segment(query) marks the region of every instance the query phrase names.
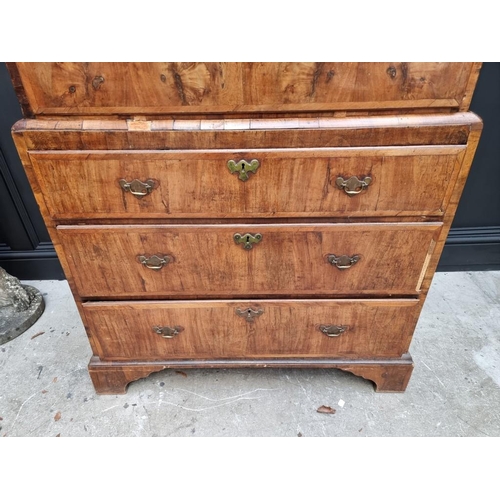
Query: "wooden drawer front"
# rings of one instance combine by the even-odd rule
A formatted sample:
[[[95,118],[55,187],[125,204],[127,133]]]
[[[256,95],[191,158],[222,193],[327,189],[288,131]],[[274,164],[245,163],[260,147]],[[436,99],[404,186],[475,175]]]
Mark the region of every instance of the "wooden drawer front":
[[[85,303],[83,307],[88,328],[102,360],[196,358],[285,357],[293,356],[308,357],[355,357],[379,358],[400,356],[407,351],[418,316],[418,300],[391,300],[315,300],[279,301],[261,300],[257,302],[226,301],[164,302],[158,301]],[[329,337],[319,328],[341,326],[346,330],[342,333],[331,328],[330,333],[339,336]],[[249,309],[256,312],[251,321],[239,314]],[[165,328],[162,333],[173,338],[163,338],[155,327]]]
[[[282,295],[286,296],[348,294],[414,294],[418,291],[427,262],[441,227],[440,223],[346,224],[222,225],[59,226],[58,231],[75,283],[81,297],[178,297],[269,296]],[[339,269],[327,260],[330,254],[338,256],[360,257],[349,269]],[[235,244],[235,234],[246,235],[260,234],[263,238],[249,250],[244,249],[244,244]],[[159,270],[152,270],[139,262],[142,255],[148,266],[155,266],[154,255],[170,261]]]
[[[301,111],[422,108],[443,108],[467,109],[480,65],[476,63],[425,63],[421,62],[401,63],[258,63],[66,63],[19,63],[10,66],[16,85],[22,83],[31,113],[69,115],[137,114],[204,113],[238,113],[268,111]]]
[[[56,153],[34,152],[30,154],[36,175],[44,193],[51,216],[57,219],[132,217],[218,217],[367,216],[443,215],[459,170],[465,146],[421,146],[417,147],[340,148],[227,151],[122,152],[65,151]],[[241,162],[259,161],[256,172],[230,172],[227,161]],[[369,177],[366,187],[341,188],[337,183],[340,176],[346,181],[354,176],[363,181]],[[145,194],[133,195],[134,187],[119,185],[122,179],[128,183],[137,180],[143,183],[134,189]],[[146,184],[151,179],[153,183],[149,193]],[[345,193],[350,189],[360,193],[352,195]]]

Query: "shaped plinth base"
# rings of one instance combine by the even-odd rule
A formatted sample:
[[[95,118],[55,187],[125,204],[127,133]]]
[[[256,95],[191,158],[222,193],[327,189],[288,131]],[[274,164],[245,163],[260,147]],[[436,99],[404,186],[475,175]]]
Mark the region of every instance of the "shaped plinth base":
[[[224,368],[334,368],[350,372],[373,382],[377,392],[404,392],[408,384],[413,368],[413,363],[410,355],[406,355],[397,359],[367,360],[295,359],[211,360],[177,360],[146,362],[136,362],[132,361],[122,362],[110,362],[102,361],[97,357],[93,357],[89,364],[89,372],[97,394],[125,394],[128,384],[136,380],[147,377],[152,373],[168,369]]]

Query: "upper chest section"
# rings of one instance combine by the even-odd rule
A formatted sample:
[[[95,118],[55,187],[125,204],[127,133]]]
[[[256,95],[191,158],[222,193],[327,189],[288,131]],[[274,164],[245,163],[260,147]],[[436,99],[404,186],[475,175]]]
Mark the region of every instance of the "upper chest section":
[[[286,113],[351,112],[405,110],[442,110],[467,111],[480,67],[479,63],[390,63],[313,63],[87,63],[68,63],[14,63],[8,64],[26,116],[126,115],[143,114],[151,115],[210,114],[238,115],[253,113]]]

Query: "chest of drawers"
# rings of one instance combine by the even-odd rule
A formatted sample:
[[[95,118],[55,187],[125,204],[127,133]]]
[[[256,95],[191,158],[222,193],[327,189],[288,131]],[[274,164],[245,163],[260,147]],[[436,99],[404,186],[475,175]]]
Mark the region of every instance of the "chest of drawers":
[[[84,323],[94,355],[88,368],[97,393],[123,393],[130,382],[166,368],[228,367],[303,367],[340,368],[374,381],[377,391],[404,392],[414,367],[408,349],[463,188],[481,131],[481,119],[467,111],[481,65],[475,63],[17,63],[8,65],[26,118],[13,126],[14,139]]]

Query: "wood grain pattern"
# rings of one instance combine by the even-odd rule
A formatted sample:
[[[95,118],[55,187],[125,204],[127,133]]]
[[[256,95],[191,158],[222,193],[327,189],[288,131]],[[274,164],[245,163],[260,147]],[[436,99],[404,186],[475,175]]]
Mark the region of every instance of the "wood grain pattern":
[[[82,302],[77,290],[70,267],[68,263],[67,257],[60,243],[55,223],[50,216],[49,211],[45,203],[45,198],[36,179],[29,156],[24,136],[13,134],[13,139],[20,157],[23,166],[42,216],[45,223],[51,240],[53,244],[62,268],[73,296],[79,313],[85,326],[85,318],[82,306]],[[96,347],[93,342],[93,339],[87,335],[92,351],[96,352]]]
[[[385,116],[378,117],[299,119],[294,118],[272,119],[224,120],[222,128],[205,128],[200,121],[151,121],[149,130],[130,130],[126,120],[86,120],[74,121],[36,120],[21,120],[13,126],[13,135],[23,135],[27,149],[52,151],[65,150],[158,150],[227,149],[284,148],[348,147],[428,145],[455,145],[466,144],[469,131],[482,128],[480,119],[472,113],[457,113],[449,115]],[[174,128],[173,124],[182,122],[186,126]]]
[[[18,68],[16,63],[10,62],[5,63],[10,74],[11,79],[13,86],[15,92],[22,110],[24,118],[32,118],[35,116],[34,114],[24,87],[21,78]]]
[[[466,87],[464,96],[461,102],[460,111],[468,111],[472,98],[479,76],[480,71],[482,66],[482,63],[475,62],[477,63],[472,63],[472,70],[469,77],[469,80]]]
[[[471,168],[473,159],[481,136],[482,128],[478,128],[470,132],[467,149],[462,155],[461,162],[461,168],[457,179],[454,185],[448,208],[443,218],[443,230],[440,235],[433,252],[421,287],[426,291],[423,297],[422,306],[428,292],[448,235],[469,173]]]
[[[401,132],[410,127],[416,127],[426,129],[430,127],[437,129],[445,127],[453,129],[465,125],[474,128],[481,128],[482,122],[478,116],[471,112],[460,112],[445,114],[417,114],[409,115],[394,113],[388,115],[334,116],[295,117],[290,115],[262,118],[256,115],[251,118],[227,119],[205,117],[195,119],[177,118],[164,119],[150,116],[136,117],[125,119],[118,117],[96,117],[89,119],[74,117],[60,120],[46,119],[21,119],[13,125],[12,131],[17,132],[41,130],[42,131],[89,131],[94,130],[103,132],[108,131],[157,131],[187,130],[192,131],[226,130],[284,130],[297,129],[303,131],[318,129],[332,129],[338,131],[354,129],[359,133],[365,129],[395,129]],[[105,142],[105,138],[101,137],[99,142]]]
[[[274,224],[248,226],[240,225],[100,226],[58,226],[58,232],[81,297],[214,297],[266,295],[369,294],[418,294],[417,285],[432,241],[437,238],[442,225],[433,223],[411,224],[354,224],[278,225]],[[169,256],[172,261],[159,271],[151,270],[140,264],[137,258],[141,255]],[[262,233],[262,241],[249,251],[234,243],[233,236],[237,233]],[[349,269],[339,270],[327,261],[328,254],[360,256],[360,260]]]
[[[203,359],[303,356],[301,357],[380,358],[399,357],[407,352],[417,318],[412,310],[419,304],[417,299],[389,300],[357,300],[275,301],[263,300],[255,302],[224,301],[110,302],[90,302],[83,305],[89,330],[97,346],[97,355],[104,361],[129,360]],[[180,325],[185,329],[172,339],[163,338],[152,330],[154,326],[169,326]],[[348,329],[338,337],[329,337],[318,329],[323,324],[345,325]],[[250,323],[235,313],[236,309],[244,310],[250,308],[264,312]]]
[[[421,108],[434,107],[459,109],[472,80],[477,77],[477,64],[469,63],[310,63],[16,63],[16,67],[31,105],[37,115],[124,114],[258,112],[329,111],[327,110]]]
[[[146,377],[155,372],[162,371],[166,366],[150,363],[139,364],[135,363],[132,366],[130,363],[116,364],[102,362],[96,357],[92,357],[88,367],[89,374],[97,394],[106,395],[125,394],[129,383],[136,380]]]
[[[466,146],[449,146],[431,147],[419,146],[391,148],[336,148],[227,151],[170,151],[99,152],[89,151],[47,153],[33,151],[30,155],[38,181],[47,195],[47,201],[52,217],[56,219],[138,218],[193,217],[233,218],[256,217],[335,217],[443,215],[452,187],[460,167],[457,157]],[[155,187],[151,193],[139,199],[122,191],[119,179],[155,180]],[[256,158],[261,164],[245,183],[227,169],[227,161]],[[353,176],[363,179],[368,176],[372,179],[370,186],[358,195],[350,197],[335,185],[338,176],[348,179]]]
[[[350,372],[373,382],[376,392],[405,392],[413,369],[413,364],[411,356],[407,354],[400,358],[369,360],[315,358],[242,359],[171,360],[139,362],[135,361],[117,362],[102,361],[96,356],[92,357],[89,366],[89,372],[97,394],[125,394],[129,383],[148,376],[152,373],[168,369],[183,370],[201,368],[305,368],[338,369]]]

